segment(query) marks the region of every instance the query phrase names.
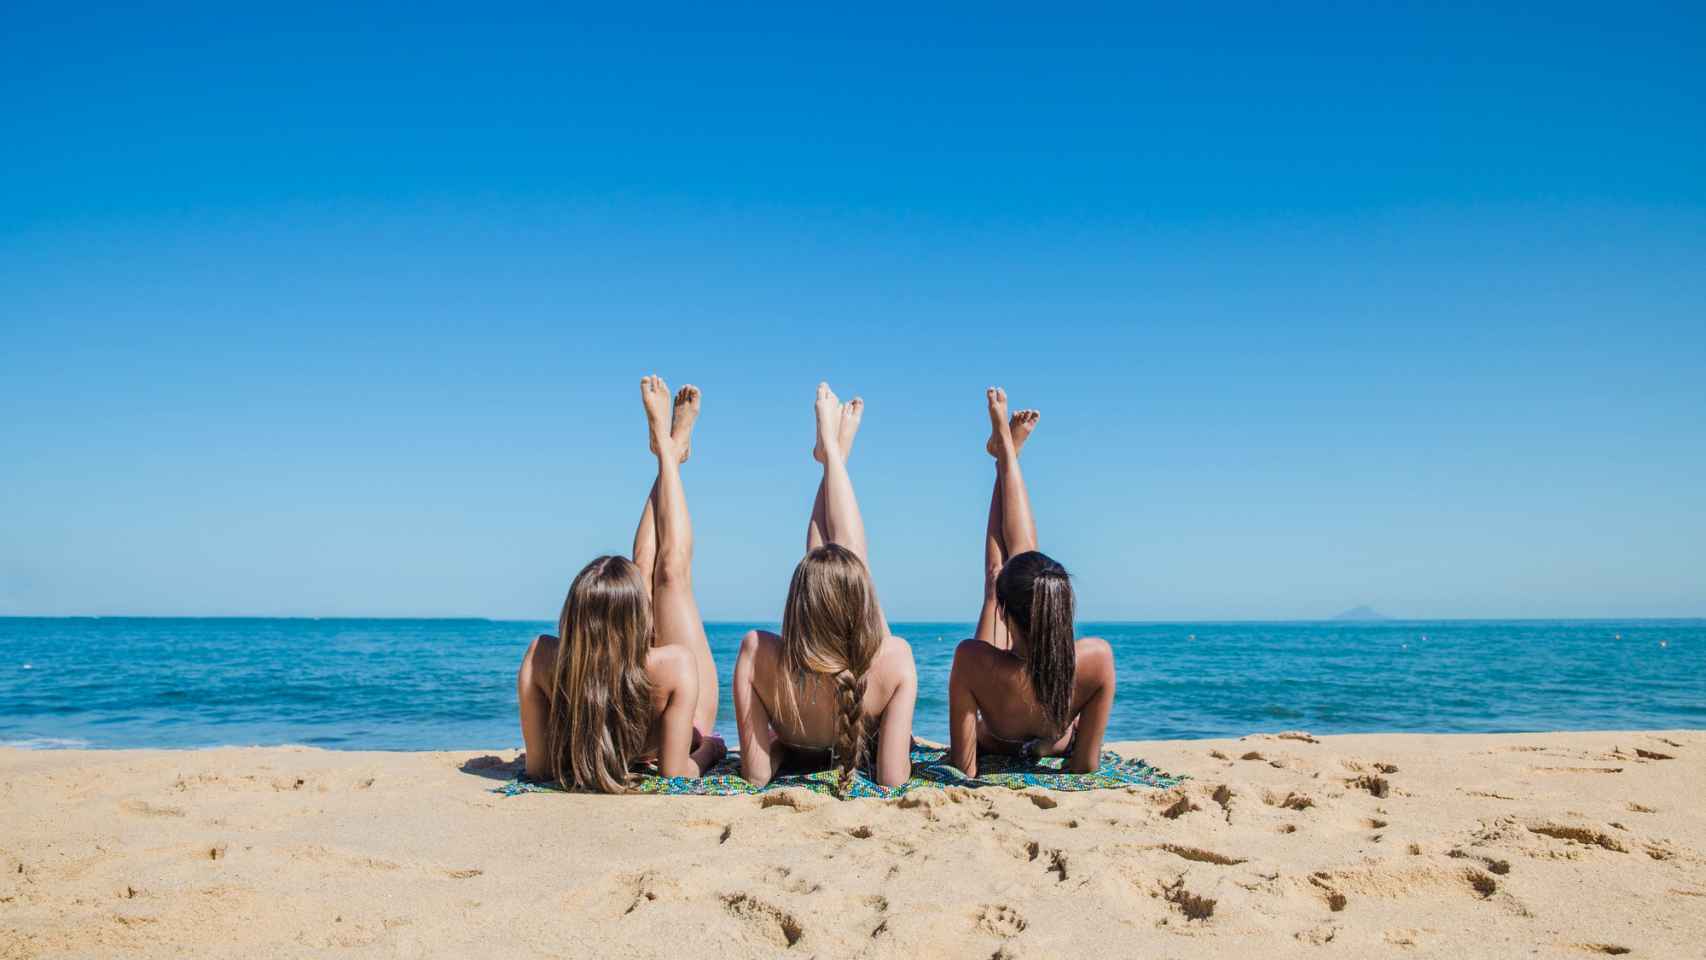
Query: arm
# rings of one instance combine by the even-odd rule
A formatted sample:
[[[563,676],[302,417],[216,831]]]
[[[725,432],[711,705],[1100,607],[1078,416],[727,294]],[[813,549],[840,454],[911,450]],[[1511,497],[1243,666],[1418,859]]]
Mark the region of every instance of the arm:
[[[774,775],[774,763],[771,752],[774,736],[771,726],[770,716],[756,690],[757,659],[760,655],[761,636],[758,631],[751,631],[744,638],[737,658],[732,682],[741,751],[741,775],[756,786],[765,786]]]
[[[912,727],[917,695],[916,666],[909,643],[897,637],[884,642],[896,645],[888,654],[899,674],[895,689],[883,711],[879,724],[878,752],[876,770],[878,782],[891,788],[905,783],[911,776]]]
[[[549,699],[542,681],[554,664],[556,644],[555,638],[540,636],[533,641],[525,655],[517,675],[517,691],[526,762],[526,777],[536,780],[547,778],[550,774],[546,742],[546,730],[550,708]]]
[[[1111,648],[1103,639],[1087,638],[1078,642],[1078,658],[1075,672],[1084,697],[1077,719],[1077,742],[1067,767],[1072,773],[1089,773],[1098,769],[1103,741],[1115,696],[1116,676]]]
[[[977,751],[979,738],[978,705],[972,687],[971,676],[976,668],[973,662],[980,652],[972,646],[984,642],[978,640],[962,641],[956,651],[949,678],[950,763],[968,777],[977,777]]]
[[[667,688],[667,699],[659,719],[659,773],[667,777],[697,777],[721,759],[722,740],[715,737],[697,738],[694,726],[694,711],[698,695],[697,671],[691,655],[679,647],[654,648],[649,657],[657,664],[652,672],[654,681]]]

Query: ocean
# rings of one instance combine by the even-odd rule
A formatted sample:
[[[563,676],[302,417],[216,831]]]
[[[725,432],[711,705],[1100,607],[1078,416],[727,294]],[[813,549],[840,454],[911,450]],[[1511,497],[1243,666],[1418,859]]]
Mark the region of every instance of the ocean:
[[[518,747],[514,673],[528,641],[552,623],[484,620],[0,618],[0,745],[42,748],[186,748],[225,745],[301,744],[338,749],[428,750]],[[1080,634],[1105,636],[1116,652],[1119,686],[1110,728],[1110,740],[1221,737],[1297,728],[1314,732],[1489,732],[1706,727],[1706,620],[1630,621],[1434,621],[1231,623],[1080,623]],[[921,680],[914,732],[931,739],[946,739],[946,679],[955,643],[970,634],[970,623],[895,623],[893,630],[913,643]],[[733,711],[728,685],[738,641],[753,623],[707,625],[723,684],[721,731],[734,742]]]

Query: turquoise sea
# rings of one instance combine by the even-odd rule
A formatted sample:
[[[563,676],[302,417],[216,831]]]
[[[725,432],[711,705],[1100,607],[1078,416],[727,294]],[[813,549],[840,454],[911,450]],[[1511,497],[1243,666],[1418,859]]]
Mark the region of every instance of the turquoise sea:
[[[477,620],[0,618],[0,745],[40,747],[186,747],[296,743],[343,749],[477,749],[519,745],[513,679],[527,642],[552,624]],[[1706,727],[1706,620],[1518,621],[1207,623],[1082,623],[1081,634],[1105,636],[1116,650],[1119,684],[1111,740],[1235,736],[1263,730],[1468,732]],[[968,623],[896,623],[893,629],[913,643],[921,675],[916,733],[938,739],[946,737],[946,676],[955,643],[970,633]],[[726,689],[739,639],[753,624],[723,623],[708,627],[724,685],[720,726],[733,739],[732,705]]]

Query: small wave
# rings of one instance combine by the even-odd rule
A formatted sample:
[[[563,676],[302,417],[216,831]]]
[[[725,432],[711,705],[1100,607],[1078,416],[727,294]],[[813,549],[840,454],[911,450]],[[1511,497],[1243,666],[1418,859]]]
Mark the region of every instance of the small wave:
[[[68,749],[88,749],[91,745],[89,741],[76,738],[35,737],[16,739],[0,739],[0,748],[7,748],[33,750]]]

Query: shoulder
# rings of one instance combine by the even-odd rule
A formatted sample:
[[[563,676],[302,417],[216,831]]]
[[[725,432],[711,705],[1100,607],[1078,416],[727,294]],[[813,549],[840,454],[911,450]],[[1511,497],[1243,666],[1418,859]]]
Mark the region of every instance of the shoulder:
[[[534,677],[543,679],[551,677],[554,673],[560,641],[556,636],[541,634],[532,641],[524,655],[521,671],[524,678]]]
[[[647,654],[645,666],[647,677],[655,686],[675,690],[697,680],[696,666],[692,655],[684,646],[672,645],[651,648]]]
[[[893,667],[904,667],[907,671],[915,672],[915,660],[911,644],[902,637],[891,635],[884,639],[873,662],[886,664]]]
[[[883,678],[885,684],[898,688],[909,682],[916,683],[916,664],[911,645],[903,638],[891,635],[885,638],[872,662],[871,670],[872,674]]]
[[[1080,670],[1090,669],[1095,670],[1112,670],[1114,661],[1112,650],[1107,641],[1099,637],[1087,637],[1078,640],[1076,644],[1076,657],[1077,665]]]
[[[990,662],[1007,653],[998,649],[989,643],[975,638],[969,638],[960,642],[956,647],[954,657],[956,663],[964,662],[975,663]]]
[[[773,655],[780,650],[781,637],[773,632],[755,629],[747,632],[743,638],[737,655],[744,658]]]

